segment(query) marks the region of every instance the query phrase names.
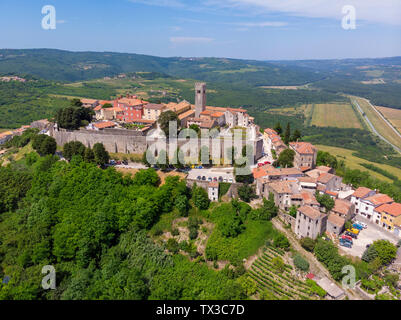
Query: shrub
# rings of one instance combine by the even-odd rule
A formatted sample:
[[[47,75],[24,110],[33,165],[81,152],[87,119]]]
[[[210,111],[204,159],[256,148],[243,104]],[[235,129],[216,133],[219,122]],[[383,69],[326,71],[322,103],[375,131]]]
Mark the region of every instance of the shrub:
[[[179,251],[179,245],[177,241],[173,238],[169,238],[171,239],[168,239],[167,244],[167,250],[173,253],[174,254],[178,253]]]
[[[313,251],[315,247],[316,241],[308,237],[301,239],[301,241],[300,242],[302,247],[306,250],[310,252],[314,252]]]
[[[189,237],[191,240],[195,240],[198,236],[198,230],[197,230],[193,228],[191,228],[189,233]]]
[[[172,235],[174,236],[178,236],[180,233],[178,229],[174,228],[172,231]]]
[[[290,245],[289,241],[288,240],[285,235],[279,233],[274,236],[273,241],[274,246],[280,248],[287,250],[289,249]]]
[[[299,269],[305,272],[308,272],[309,270],[309,262],[302,257],[302,256],[298,254],[294,257],[293,261],[295,266]]]

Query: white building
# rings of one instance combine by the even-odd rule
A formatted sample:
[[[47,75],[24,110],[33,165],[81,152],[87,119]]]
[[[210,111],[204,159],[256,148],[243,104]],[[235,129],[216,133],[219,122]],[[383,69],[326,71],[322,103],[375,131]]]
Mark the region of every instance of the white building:
[[[369,220],[372,219],[375,223],[380,224],[381,217],[381,213],[375,210],[378,207],[384,204],[391,203],[395,201],[390,197],[384,194],[375,194],[375,195],[365,198],[366,199],[361,199],[360,204],[360,209],[359,214],[369,219]]]
[[[361,199],[362,200],[369,197],[377,193],[375,191],[365,187],[360,187],[352,194],[351,199],[351,203],[355,204],[355,213],[357,214],[361,214],[361,212],[365,212],[365,211],[361,209],[364,208],[363,204],[361,203]]]
[[[210,201],[218,201],[218,200],[219,182],[210,182],[208,186],[208,196]]]

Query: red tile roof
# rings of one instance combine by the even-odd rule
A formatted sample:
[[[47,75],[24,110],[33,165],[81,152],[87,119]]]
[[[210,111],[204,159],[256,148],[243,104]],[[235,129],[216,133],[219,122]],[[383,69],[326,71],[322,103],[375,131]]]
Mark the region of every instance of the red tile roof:
[[[262,167],[258,167],[258,168],[253,169],[253,175],[255,179],[261,178],[267,176],[267,172]]]
[[[335,205],[332,211],[340,214],[341,215],[347,215],[352,205],[352,203],[346,200],[340,199],[336,199],[335,201]]]
[[[95,123],[94,126],[99,129],[109,128],[111,127],[115,127],[116,125],[116,124],[110,121],[107,121],[103,122]]]
[[[291,141],[290,146],[299,153],[302,154],[314,154],[314,153],[316,150],[314,146],[310,143],[306,142],[292,142]]]
[[[334,213],[328,215],[328,221],[337,226],[341,228],[342,227],[343,227],[345,223],[345,219],[342,217],[336,214],[332,214]]]
[[[314,220],[319,218],[324,215],[318,210],[310,206],[304,205],[297,210],[302,213],[308,217]]]
[[[365,199],[363,200],[366,200],[372,203],[372,204],[376,206],[387,203],[390,203],[394,201],[392,198],[387,195],[383,194],[376,194],[372,196]]]
[[[358,198],[362,198],[368,195],[369,192],[374,191],[370,189],[365,187],[360,187],[353,193],[353,197],[354,196]]]
[[[335,175],[328,173],[323,173],[318,177],[317,181],[321,183],[326,184],[332,179],[335,178]]]
[[[393,203],[389,204],[384,204],[375,209],[375,211],[380,212],[384,212],[391,215],[395,217],[397,217],[401,215],[401,204],[399,203]]]

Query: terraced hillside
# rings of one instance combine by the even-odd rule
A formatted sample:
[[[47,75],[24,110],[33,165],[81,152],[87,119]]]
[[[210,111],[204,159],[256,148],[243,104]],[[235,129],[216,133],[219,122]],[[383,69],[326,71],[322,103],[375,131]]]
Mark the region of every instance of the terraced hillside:
[[[267,293],[270,300],[278,299],[279,300],[302,300],[319,299],[315,294],[311,292],[310,287],[304,282],[298,279],[295,273],[294,267],[288,264],[284,264],[283,269],[280,270],[274,265],[273,258],[281,257],[284,261],[284,257],[285,251],[271,247],[267,247],[264,252],[253,264],[249,271],[249,275],[256,283],[259,296]]]

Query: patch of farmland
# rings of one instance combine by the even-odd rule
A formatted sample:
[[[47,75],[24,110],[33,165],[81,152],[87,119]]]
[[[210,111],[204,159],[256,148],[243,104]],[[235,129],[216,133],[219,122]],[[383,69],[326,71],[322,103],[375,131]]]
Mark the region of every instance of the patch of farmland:
[[[386,107],[376,107],[381,114],[400,132],[401,132],[401,110],[399,109],[390,108]]]
[[[372,107],[369,102],[365,99],[357,97],[355,98],[363,111],[366,115],[379,134],[389,141],[391,143],[401,149],[401,138],[397,134],[380,116]]]
[[[320,127],[327,127],[350,128],[362,128],[362,125],[359,120],[354,110],[350,104],[337,104],[334,103],[330,104],[316,104],[313,110],[311,125],[314,125]]]
[[[251,268],[248,272],[249,276],[255,283],[257,287],[257,291],[259,296],[267,293],[271,300],[302,300],[319,299],[316,295],[312,293],[309,286],[295,275],[294,267],[288,264],[284,264],[284,268],[280,271],[274,266],[273,261],[274,258],[279,257],[285,261],[285,253],[282,249],[278,249],[270,247],[266,247],[264,253],[253,263]]]
[[[378,179],[391,183],[394,181],[374,171],[368,169],[359,164],[371,164],[382,169],[387,171],[392,174],[396,176],[401,177],[401,169],[385,164],[376,163],[354,156],[355,151],[348,149],[329,146],[317,145],[315,146],[321,151],[328,152],[338,158],[338,160],[344,160],[345,164],[351,169],[357,169],[363,171],[368,171],[371,176]]]

